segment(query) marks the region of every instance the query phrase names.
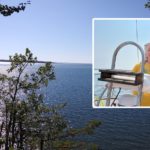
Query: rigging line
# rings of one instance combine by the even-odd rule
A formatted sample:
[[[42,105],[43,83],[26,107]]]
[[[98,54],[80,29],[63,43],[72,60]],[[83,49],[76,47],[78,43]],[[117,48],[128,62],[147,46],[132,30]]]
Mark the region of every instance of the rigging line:
[[[119,88],[119,90],[117,94],[112,103],[111,106],[114,106],[112,105],[116,106],[115,102],[119,95],[121,91],[121,88]]]
[[[136,19],[136,39],[137,43],[139,43],[139,39],[138,30],[138,21]],[[139,52],[137,47],[137,52],[138,62],[139,64]]]

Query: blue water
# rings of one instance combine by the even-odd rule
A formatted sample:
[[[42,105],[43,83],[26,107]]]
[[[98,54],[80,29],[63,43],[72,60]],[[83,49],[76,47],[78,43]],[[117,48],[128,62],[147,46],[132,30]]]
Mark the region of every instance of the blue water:
[[[49,98],[48,101],[50,103],[56,103],[67,102],[67,106],[64,110],[64,113],[69,120],[71,125],[74,127],[83,127],[88,121],[92,119],[96,119],[101,120],[102,124],[100,127],[95,130],[95,134],[91,136],[87,136],[86,138],[82,138],[81,140],[85,140],[91,142],[96,143],[104,150],[150,150],[150,118],[149,120],[150,114],[150,109],[93,109],[92,106],[92,65],[70,64],[56,64],[55,67],[56,80],[51,81],[46,91]]]
[[[60,102],[65,102],[69,103],[65,109],[66,114],[70,121],[73,127],[81,127],[85,125],[88,120],[94,119],[98,119],[102,121],[102,125],[97,129],[95,130],[95,134],[87,137],[83,140],[85,140],[96,143],[104,150],[138,150],[136,149],[149,150],[150,148],[150,118],[149,120],[150,114],[150,109],[93,109],[92,106],[92,65],[66,64],[68,65],[59,65],[55,67],[56,76],[56,80],[51,82],[49,86],[49,94],[51,98],[51,101]]]

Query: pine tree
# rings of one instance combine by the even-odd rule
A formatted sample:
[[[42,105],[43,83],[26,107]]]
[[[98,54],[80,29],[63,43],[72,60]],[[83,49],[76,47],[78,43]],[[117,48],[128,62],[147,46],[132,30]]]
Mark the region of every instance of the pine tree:
[[[14,12],[19,13],[20,11],[24,11],[26,7],[27,4],[30,4],[30,1],[25,2],[23,4],[23,2],[19,4],[17,5],[19,6],[10,6],[2,4],[0,4],[0,14],[2,14],[4,16],[9,16],[13,14]]]
[[[146,4],[145,2],[145,8],[150,8],[150,0],[148,0]]]
[[[33,55],[29,49],[26,49],[25,54],[15,54],[14,56],[10,56],[11,65],[7,71],[7,74],[0,74],[0,99],[3,107],[1,108],[2,114],[0,125],[0,147],[5,147],[5,150],[15,149],[19,150],[28,149],[52,150],[57,149],[86,149],[87,147],[91,149],[99,149],[96,145],[92,144],[88,144],[85,142],[76,142],[72,139],[76,136],[81,135],[87,135],[93,134],[94,129],[99,126],[101,122],[95,120],[91,121],[84,127],[79,129],[75,129],[71,128],[66,118],[61,113],[66,104],[61,104],[49,105],[45,102],[45,98],[47,98],[41,90],[47,87],[50,81],[55,79],[54,68],[51,62],[47,63],[43,66],[39,66],[35,65],[37,58],[32,56]],[[31,67],[38,68],[31,71],[27,71]]]

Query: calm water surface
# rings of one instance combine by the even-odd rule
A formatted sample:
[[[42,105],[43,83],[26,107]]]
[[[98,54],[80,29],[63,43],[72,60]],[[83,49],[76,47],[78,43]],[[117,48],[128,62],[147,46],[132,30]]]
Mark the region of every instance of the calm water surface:
[[[67,105],[63,113],[69,118],[70,122],[73,127],[81,127],[85,125],[88,120],[94,119],[98,119],[102,121],[102,125],[97,129],[95,130],[95,134],[87,137],[82,140],[84,140],[96,143],[100,145],[103,150],[150,150],[150,109],[93,109],[92,106],[92,65],[74,64],[56,64],[55,67],[56,80],[50,82],[48,88],[45,90],[49,98],[48,101],[50,103],[56,103],[67,102]]]
[[[68,105],[65,110],[68,117],[71,122],[72,126],[77,127],[85,125],[88,120],[94,119],[98,119],[102,121],[102,125],[96,130],[94,136],[88,136],[85,140],[99,144],[103,150],[134,150],[141,149],[150,150],[150,141],[149,143],[150,137],[150,109],[93,109],[92,106],[92,65],[73,65],[66,64],[68,65],[59,65],[55,67],[56,75],[56,81],[52,81],[49,86],[50,91],[51,99],[57,102],[61,102],[66,101]]]

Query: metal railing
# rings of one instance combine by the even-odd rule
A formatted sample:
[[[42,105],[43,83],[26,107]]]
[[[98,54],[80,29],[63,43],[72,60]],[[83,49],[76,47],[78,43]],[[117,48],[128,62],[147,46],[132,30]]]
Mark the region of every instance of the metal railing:
[[[142,47],[136,43],[131,41],[128,41],[121,43],[116,49],[113,55],[112,63],[111,68],[113,71],[115,68],[116,58],[119,51],[119,50],[125,46],[130,45],[136,46],[139,51],[141,52],[141,59],[142,57],[141,66],[141,73],[145,74],[144,73],[144,52]],[[110,102],[111,96],[112,87],[113,83],[110,83],[108,87],[107,97],[106,106],[110,106]],[[140,107],[142,94],[143,82],[140,86],[139,84],[138,92],[139,90],[138,94],[138,98],[137,102],[138,101],[137,103]]]

